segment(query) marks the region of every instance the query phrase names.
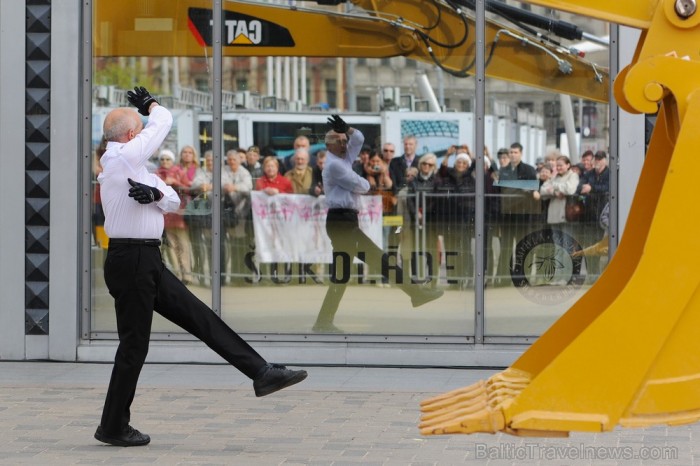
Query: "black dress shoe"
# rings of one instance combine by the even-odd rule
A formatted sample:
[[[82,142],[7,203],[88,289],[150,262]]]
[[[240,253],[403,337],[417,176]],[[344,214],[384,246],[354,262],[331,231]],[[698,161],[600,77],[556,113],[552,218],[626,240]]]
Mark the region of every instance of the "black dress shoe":
[[[282,389],[303,381],[307,376],[307,372],[303,370],[291,370],[282,365],[268,363],[261,371],[261,373],[254,380],[254,389],[257,397],[265,396]]]
[[[94,436],[99,441],[116,446],[128,447],[133,446],[142,446],[147,445],[150,441],[150,437],[127,425],[125,429],[121,434],[113,435],[106,434],[103,430],[102,426],[98,426]]]

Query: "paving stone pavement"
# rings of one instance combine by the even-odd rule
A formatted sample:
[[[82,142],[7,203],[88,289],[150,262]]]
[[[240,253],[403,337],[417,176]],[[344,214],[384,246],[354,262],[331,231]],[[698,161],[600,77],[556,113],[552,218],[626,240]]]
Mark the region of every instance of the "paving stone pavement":
[[[301,384],[261,399],[254,396],[250,381],[227,365],[146,364],[132,408],[132,425],[153,437],[150,446],[123,449],[102,444],[92,437],[99,419],[111,368],[110,364],[87,364],[40,362],[0,362],[0,465],[30,464],[35,465],[366,465],[450,465],[473,464],[506,465],[584,465],[674,464],[691,465],[700,463],[700,425],[638,429],[620,429],[604,434],[575,433],[565,439],[522,438],[501,434],[462,435],[422,437],[417,430],[420,400],[491,376],[495,370],[308,367],[309,378]],[[609,459],[616,454],[633,459]]]

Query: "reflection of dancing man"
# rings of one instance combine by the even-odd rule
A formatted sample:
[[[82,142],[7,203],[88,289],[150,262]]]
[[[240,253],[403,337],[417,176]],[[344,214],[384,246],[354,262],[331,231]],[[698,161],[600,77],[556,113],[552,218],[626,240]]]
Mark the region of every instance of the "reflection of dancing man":
[[[323,180],[328,208],[326,223],[326,230],[331,241],[333,249],[333,259],[330,285],[313,329],[317,332],[339,333],[343,332],[332,323],[347,285],[349,270],[353,257],[358,257],[358,253],[365,253],[364,260],[372,270],[383,270],[382,261],[383,252],[359,227],[358,216],[359,196],[370,190],[369,182],[354,172],[352,166],[359,153],[365,138],[360,131],[347,125],[337,114],[327,120],[332,129],[326,134],[327,158],[323,171]],[[442,295],[442,291],[425,289],[409,284],[401,284],[401,289],[411,297],[412,305],[416,307],[438,298]],[[337,269],[338,255],[346,255],[341,261],[345,272]],[[403,271],[397,267],[398,280],[403,280]]]

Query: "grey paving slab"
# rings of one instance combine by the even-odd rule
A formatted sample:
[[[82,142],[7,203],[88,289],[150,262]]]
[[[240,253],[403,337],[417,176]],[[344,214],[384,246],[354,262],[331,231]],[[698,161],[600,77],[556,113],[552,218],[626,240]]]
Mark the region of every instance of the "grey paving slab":
[[[146,365],[132,409],[132,424],[153,437],[150,445],[139,448],[118,448],[101,444],[92,438],[99,417],[111,368],[110,364],[83,364],[36,362],[0,362],[0,465],[30,464],[35,465],[365,465],[399,466],[480,464],[497,465],[600,465],[669,464],[694,465],[700,461],[700,426],[656,427],[599,434],[574,434],[564,439],[519,438],[503,434],[490,435],[421,437],[417,429],[421,399],[488,377],[496,371],[481,370],[309,367],[310,377],[304,383],[268,397],[255,398],[249,380],[226,365]],[[627,459],[602,457],[607,454],[630,453]]]

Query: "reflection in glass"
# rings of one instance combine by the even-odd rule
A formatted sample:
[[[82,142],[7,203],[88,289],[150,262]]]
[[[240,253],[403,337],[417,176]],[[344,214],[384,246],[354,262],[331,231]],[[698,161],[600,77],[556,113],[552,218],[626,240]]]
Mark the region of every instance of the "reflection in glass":
[[[603,168],[609,143],[607,131],[608,104],[604,102],[547,91],[489,77],[487,81],[487,111],[485,117],[485,141],[495,155],[493,163],[498,165],[493,192],[486,192],[487,262],[485,300],[485,336],[516,336],[541,334],[589,288],[605,266],[606,258],[586,249],[603,238],[605,234],[600,222],[602,211],[609,198],[609,177]],[[596,90],[608,62],[607,47],[602,46],[603,40],[592,42],[566,40],[560,37],[545,37],[544,42],[552,45],[556,41],[575,53],[561,55],[559,60],[574,64],[579,71],[571,74],[559,73],[557,78],[565,89],[567,80],[581,82],[577,87],[583,95]],[[531,11],[554,20],[564,20],[576,25],[592,37],[606,37],[608,24],[572,15],[532,6]],[[494,62],[507,58],[511,74],[524,76],[537,71],[524,57],[499,47],[494,54]],[[492,9],[487,15],[496,22],[511,21],[517,28],[520,24]],[[599,172],[594,169],[594,155],[600,151]],[[589,52],[586,57],[591,63],[581,65],[578,61],[585,51]],[[550,78],[540,70],[539,83],[545,83]]]

